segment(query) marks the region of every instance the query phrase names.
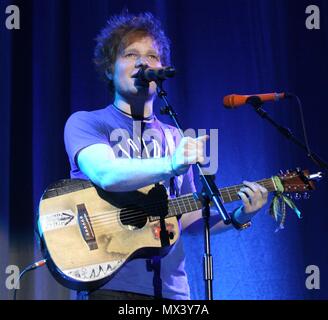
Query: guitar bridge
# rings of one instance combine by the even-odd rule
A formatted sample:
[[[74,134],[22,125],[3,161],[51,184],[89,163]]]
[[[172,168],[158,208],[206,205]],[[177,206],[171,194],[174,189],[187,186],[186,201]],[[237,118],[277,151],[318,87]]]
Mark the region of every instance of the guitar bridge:
[[[88,212],[85,206],[85,204],[78,204],[77,206],[78,218],[78,222],[83,238],[89,247],[90,250],[94,250],[99,248],[98,247],[95,235],[90,221]]]

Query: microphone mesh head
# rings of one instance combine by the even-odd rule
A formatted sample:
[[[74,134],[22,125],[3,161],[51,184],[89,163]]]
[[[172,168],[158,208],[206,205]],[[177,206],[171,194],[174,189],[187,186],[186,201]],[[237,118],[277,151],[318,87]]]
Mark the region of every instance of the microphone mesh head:
[[[223,102],[224,107],[225,107],[229,108],[234,107],[234,99],[235,95],[233,93],[232,95],[228,95],[224,97]]]
[[[175,68],[171,67],[166,67],[165,69],[165,73],[166,77],[172,77],[174,76],[176,72]]]

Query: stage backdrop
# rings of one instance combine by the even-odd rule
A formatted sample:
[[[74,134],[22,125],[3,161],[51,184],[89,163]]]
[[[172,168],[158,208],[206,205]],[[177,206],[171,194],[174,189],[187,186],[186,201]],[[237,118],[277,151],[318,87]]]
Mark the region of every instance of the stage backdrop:
[[[257,93],[288,91],[297,93],[303,102],[305,119],[311,148],[328,160],[326,132],[327,120],[328,28],[327,24],[328,10],[326,1],[247,0],[223,1],[159,1],[47,0],[15,1],[1,0],[0,5],[0,103],[1,107],[0,128],[1,135],[0,170],[0,299],[10,299],[13,293],[5,288],[6,266],[15,264],[21,269],[41,257],[33,230],[40,197],[49,183],[69,176],[68,160],[64,150],[63,130],[66,119],[75,111],[99,109],[112,102],[104,84],[99,81],[92,63],[94,39],[110,15],[127,9],[132,13],[150,11],[160,18],[168,35],[172,40],[172,63],[178,71],[176,77],[166,83],[171,103],[176,108],[184,128],[217,128],[219,133],[219,166],[215,180],[221,186],[240,183],[244,179],[253,180],[269,177],[280,170],[299,166],[314,171],[318,170],[300,150],[262,119],[248,105],[236,110],[223,109],[222,96],[232,93]],[[268,214],[268,205],[257,215],[251,228],[243,232],[232,231],[212,237],[212,251],[214,258],[214,299],[328,299],[327,206],[328,183],[324,179],[309,200],[296,202],[303,214],[303,219],[299,220],[293,212],[288,212],[285,230],[275,233],[276,224]],[[22,280],[17,299],[70,299],[74,294],[55,282],[45,267],[28,274]],[[197,235],[183,235],[187,256],[187,267],[193,299],[205,299],[202,273],[203,235]],[[295,100],[267,104],[265,108],[277,121],[289,127],[297,136],[302,138],[300,116]],[[7,30],[5,26],[6,6],[14,4],[20,8],[20,30]],[[320,267],[320,290],[308,290],[305,285],[306,269],[310,264]],[[306,6],[316,4],[320,10],[320,30],[306,29]],[[156,103],[157,114],[161,103]],[[226,207],[236,207],[237,203]]]

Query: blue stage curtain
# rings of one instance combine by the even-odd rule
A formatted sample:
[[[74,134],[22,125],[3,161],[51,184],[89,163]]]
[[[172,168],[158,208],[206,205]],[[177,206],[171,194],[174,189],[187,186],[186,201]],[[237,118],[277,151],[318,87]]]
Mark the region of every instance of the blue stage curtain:
[[[243,94],[288,91],[298,94],[302,100],[311,148],[328,160],[326,127],[328,114],[326,101],[328,65],[328,27],[325,19],[328,15],[327,1],[315,1],[321,12],[320,30],[308,30],[305,25],[307,1],[263,0],[203,1],[162,1],[48,0],[14,1],[20,8],[21,30],[9,30],[5,28],[5,8],[13,2],[2,0],[0,4],[0,105],[1,109],[0,126],[1,137],[0,168],[1,191],[0,196],[0,299],[10,299],[13,293],[5,288],[6,266],[15,264],[21,268],[41,258],[34,231],[35,217],[43,190],[52,182],[69,176],[69,167],[63,141],[63,130],[66,119],[75,111],[99,109],[112,102],[105,86],[98,78],[92,63],[95,38],[109,16],[126,8],[133,13],[149,11],[161,19],[167,34],[172,40],[172,63],[178,70],[176,77],[166,83],[172,105],[176,108],[184,128],[206,129],[217,128],[219,133],[217,183],[221,187],[239,183],[243,180],[258,180],[275,174],[281,169],[300,167],[318,170],[302,151],[280,135],[247,105],[235,110],[223,109],[222,96],[232,93]],[[328,299],[328,254],[326,249],[328,216],[326,210],[328,184],[325,180],[320,182],[309,200],[296,202],[304,217],[300,221],[293,212],[288,212],[285,230],[275,233],[276,224],[267,213],[268,205],[256,216],[252,227],[244,232],[231,231],[212,237],[212,251],[214,258],[214,299]],[[18,299],[69,299],[73,297],[72,292],[58,284],[45,268],[28,274],[22,279]],[[202,272],[203,239],[201,231],[198,235],[183,234],[187,255],[187,268],[193,299],[205,299]],[[289,127],[299,137],[303,138],[299,113],[295,100],[267,104],[265,108],[277,121]],[[307,290],[305,284],[307,265],[317,265],[321,272],[321,290]],[[157,102],[155,110],[158,114],[161,103]],[[235,203],[227,206],[230,210],[239,204]],[[200,186],[196,175],[196,185]]]

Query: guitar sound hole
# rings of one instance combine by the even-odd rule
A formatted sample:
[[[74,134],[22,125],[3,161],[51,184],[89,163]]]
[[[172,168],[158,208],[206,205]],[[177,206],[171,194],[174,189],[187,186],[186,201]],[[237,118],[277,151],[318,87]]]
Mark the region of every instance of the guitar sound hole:
[[[146,225],[147,221],[147,216],[145,212],[141,209],[137,207],[127,207],[129,208],[124,208],[120,213],[120,217],[121,223],[129,229],[131,230],[140,229],[144,227]]]

